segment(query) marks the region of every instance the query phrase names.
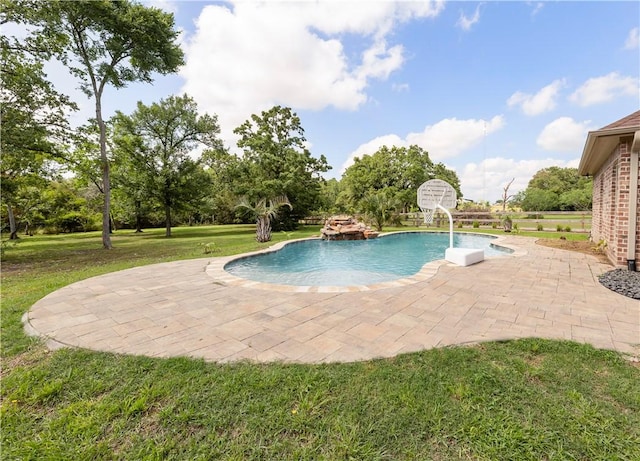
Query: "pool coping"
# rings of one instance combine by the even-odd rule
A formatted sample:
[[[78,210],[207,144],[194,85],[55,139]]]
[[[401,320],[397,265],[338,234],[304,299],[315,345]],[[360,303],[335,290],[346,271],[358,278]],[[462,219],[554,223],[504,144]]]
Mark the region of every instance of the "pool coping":
[[[319,240],[321,237],[309,237],[279,242],[265,249],[226,257],[220,257],[213,260],[206,266],[205,271],[208,276],[214,279],[215,283],[225,286],[242,287],[281,292],[304,293],[340,293],[372,291],[409,285],[430,279],[438,272],[439,268],[445,265],[457,266],[443,259],[427,262],[415,275],[394,280],[367,285],[332,286],[294,285],[286,285],[255,281],[239,277],[227,272],[224,268],[228,263],[240,259],[277,251],[289,244],[311,240]],[[505,243],[505,236],[473,232],[456,233],[470,235],[489,236],[496,239],[490,244],[512,251],[503,255],[486,257],[485,259],[497,259],[511,257],[518,257],[526,255],[527,251],[514,245]],[[381,233],[378,238],[400,233],[428,233],[449,234],[449,232],[441,231],[414,230],[412,231],[398,231]]]

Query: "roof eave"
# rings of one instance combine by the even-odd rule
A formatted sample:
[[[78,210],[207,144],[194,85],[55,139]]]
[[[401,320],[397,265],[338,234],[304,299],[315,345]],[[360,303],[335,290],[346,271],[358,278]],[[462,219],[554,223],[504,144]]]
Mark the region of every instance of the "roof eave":
[[[606,160],[617,144],[620,136],[627,135],[632,135],[640,129],[640,127],[632,127],[628,126],[619,128],[592,131],[588,133],[580,162],[578,168],[579,175],[591,175],[595,174]]]

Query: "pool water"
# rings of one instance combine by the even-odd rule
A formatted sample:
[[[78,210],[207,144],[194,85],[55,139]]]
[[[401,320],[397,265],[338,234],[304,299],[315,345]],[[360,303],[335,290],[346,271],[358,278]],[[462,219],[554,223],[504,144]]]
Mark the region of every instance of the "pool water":
[[[372,240],[350,241],[327,241],[316,239],[289,243],[279,250],[236,259],[225,265],[224,269],[235,276],[255,281],[284,285],[305,286],[338,286],[367,285],[394,280],[411,276],[419,272],[426,263],[444,258],[445,252],[449,245],[449,233],[403,232],[379,237]],[[454,233],[454,247],[484,249],[485,256],[504,255],[512,250],[491,245],[496,237],[476,234]]]

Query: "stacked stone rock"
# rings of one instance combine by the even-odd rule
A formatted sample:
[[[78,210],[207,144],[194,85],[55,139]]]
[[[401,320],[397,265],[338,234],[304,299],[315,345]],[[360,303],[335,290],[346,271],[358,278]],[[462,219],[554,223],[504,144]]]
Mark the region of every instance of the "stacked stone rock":
[[[342,215],[330,217],[326,222],[321,231],[322,238],[326,240],[361,240],[369,238],[374,238],[378,236],[377,232],[373,231],[363,223],[359,223],[356,219],[350,216]]]

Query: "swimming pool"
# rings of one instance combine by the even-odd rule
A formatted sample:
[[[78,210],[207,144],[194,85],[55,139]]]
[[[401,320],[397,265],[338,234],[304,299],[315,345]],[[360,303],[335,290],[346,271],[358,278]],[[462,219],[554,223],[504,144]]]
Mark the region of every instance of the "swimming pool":
[[[426,263],[444,258],[445,251],[449,244],[449,234],[429,232],[402,232],[389,234],[372,240],[348,241],[329,241],[314,239],[288,243],[280,250],[235,259],[224,266],[224,270],[235,276],[255,281],[282,285],[303,286],[337,286],[370,285],[411,276],[419,272]],[[506,248],[493,246],[496,237],[478,234],[454,233],[454,247],[483,249],[486,256],[504,255],[513,251]]]

